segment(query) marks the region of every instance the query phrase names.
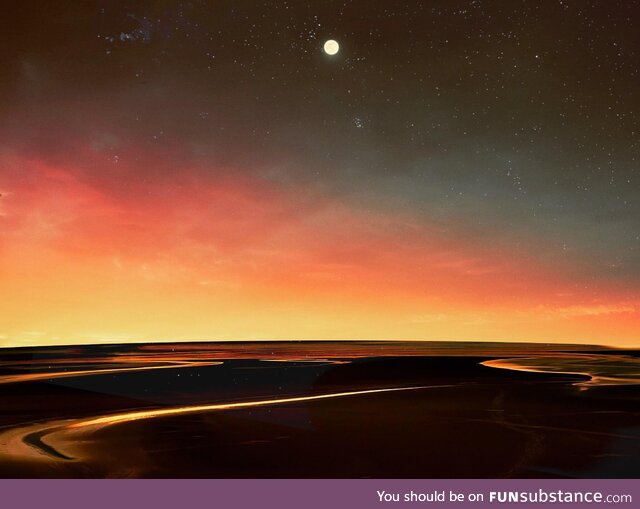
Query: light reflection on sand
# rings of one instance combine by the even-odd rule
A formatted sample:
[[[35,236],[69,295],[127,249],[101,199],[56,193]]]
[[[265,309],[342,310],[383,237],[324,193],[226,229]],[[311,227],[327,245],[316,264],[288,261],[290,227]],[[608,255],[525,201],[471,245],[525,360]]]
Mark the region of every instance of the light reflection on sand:
[[[137,447],[137,439],[166,426],[189,429],[192,421],[156,421],[164,418],[274,406],[431,388],[460,387],[470,384],[479,387],[481,383],[497,384],[502,394],[502,376],[494,371],[480,368],[478,362],[488,367],[520,371],[581,375],[582,382],[575,377],[561,379],[562,384],[573,383],[583,389],[603,385],[627,385],[640,383],[640,358],[597,347],[573,347],[563,352],[541,345],[495,345],[391,343],[362,342],[343,345],[329,342],[309,344],[291,342],[282,344],[217,344],[112,346],[65,349],[32,350],[6,354],[0,361],[0,384],[45,381],[56,378],[85,377],[143,371],[147,373],[174,368],[203,368],[225,364],[225,368],[197,371],[204,377],[190,379],[187,385],[176,384],[175,372],[166,372],[164,377],[135,377],[134,383],[163,380],[166,386],[158,387],[158,394],[171,393],[171,398],[129,400],[107,408],[97,405],[63,408],[64,413],[30,411],[16,402],[16,419],[0,431],[0,459],[11,465],[36,465],[44,472],[69,469],[94,469],[99,473],[113,465],[114,447],[124,436]],[[329,393],[309,394],[305,385],[277,391],[275,381],[259,393],[244,389],[236,396],[226,392],[225,382],[246,376],[244,370],[266,370],[267,378],[278,368],[292,380],[306,380],[307,375],[328,372],[322,365],[351,364],[355,365],[338,386],[330,377]],[[630,441],[634,435],[601,428],[576,430],[554,422],[524,422],[504,412],[501,396],[492,400],[498,407],[499,420],[486,418],[486,412],[471,415],[466,422],[499,426],[526,436],[553,431],[559,433],[583,433],[593,437],[614,437]],[[407,357],[441,357],[421,361],[412,376],[406,378],[398,371],[394,378],[386,377],[385,366],[403,366]],[[471,383],[456,370],[449,377],[446,366],[465,366],[465,373],[480,373]],[[361,358],[378,359],[397,356],[386,364],[359,362]],[[35,384],[23,388],[36,394],[51,387]],[[558,378],[535,375],[545,382],[559,383]],[[505,378],[523,379],[527,388],[531,377],[511,375]],[[209,419],[200,423],[197,417],[195,426],[210,425]],[[380,383],[367,374],[383,375]],[[138,429],[134,422],[151,421]],[[8,395],[14,390],[11,386],[2,388]],[[450,385],[423,385],[436,381]],[[145,461],[143,448],[139,458],[142,465]],[[465,360],[450,360],[459,357],[470,357]],[[188,398],[179,392],[183,387]],[[157,406],[167,402],[173,406]],[[401,387],[390,387],[393,382]],[[383,401],[396,401],[394,397]]]
[[[78,377],[142,371],[168,369],[199,367],[221,365],[223,361],[194,360],[187,358],[176,357],[172,359],[167,359],[150,356],[130,356],[128,357],[118,357],[74,360],[70,359],[51,359],[30,361],[27,365],[17,362],[6,362],[1,365],[8,369],[22,370],[31,369],[30,373],[19,373],[7,375],[0,375],[0,384],[5,384]]]
[[[433,356],[492,356],[499,357],[513,355],[533,356],[558,349],[571,352],[577,348],[584,351],[600,351],[603,347],[578,345],[544,345],[509,343],[485,343],[370,341],[339,342],[331,341],[283,341],[276,342],[153,344],[135,345],[106,345],[98,347],[6,349],[0,362],[0,384],[44,381],[61,378],[84,377],[163,369],[215,366],[227,361],[245,359],[276,363],[286,362],[296,366],[327,364],[344,364],[362,358]],[[26,353],[29,360],[23,359]]]
[[[197,413],[232,410],[279,405],[302,402],[378,394],[383,393],[453,387],[454,385],[444,385],[397,387],[340,392],[324,394],[260,400],[185,406],[125,412],[89,418],[50,421],[12,429],[0,434],[0,455],[29,460],[65,461],[85,459],[91,453],[87,449],[87,434],[91,434],[108,426],[142,420]]]
[[[555,354],[530,357],[499,359],[482,362],[482,364],[489,367],[531,372],[572,374],[588,377],[590,379],[573,384],[582,387],[622,385],[631,385],[640,384],[640,358],[624,355],[567,354]]]
[[[451,387],[452,385],[445,386],[428,386],[406,387],[373,389],[332,393],[308,396],[302,396],[253,401],[204,405],[188,406],[154,410],[141,411],[121,413],[97,418],[79,421],[69,425],[68,428],[102,427],[130,421],[185,414],[238,409],[277,405],[300,402],[356,396],[390,392],[417,390],[438,387]]]

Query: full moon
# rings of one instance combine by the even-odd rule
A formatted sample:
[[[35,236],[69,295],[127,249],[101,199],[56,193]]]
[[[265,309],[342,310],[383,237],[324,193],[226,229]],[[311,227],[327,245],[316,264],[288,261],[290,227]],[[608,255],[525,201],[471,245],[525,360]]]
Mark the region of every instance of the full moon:
[[[326,54],[330,55],[334,55],[338,53],[339,49],[339,45],[337,41],[330,39],[325,42],[323,48]]]

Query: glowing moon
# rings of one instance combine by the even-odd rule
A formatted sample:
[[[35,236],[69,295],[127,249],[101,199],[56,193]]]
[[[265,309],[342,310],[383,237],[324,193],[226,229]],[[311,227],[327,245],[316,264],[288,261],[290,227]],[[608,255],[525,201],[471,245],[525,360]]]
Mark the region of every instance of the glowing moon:
[[[326,54],[330,55],[334,55],[338,53],[339,49],[339,45],[337,41],[330,39],[325,42],[323,48]]]

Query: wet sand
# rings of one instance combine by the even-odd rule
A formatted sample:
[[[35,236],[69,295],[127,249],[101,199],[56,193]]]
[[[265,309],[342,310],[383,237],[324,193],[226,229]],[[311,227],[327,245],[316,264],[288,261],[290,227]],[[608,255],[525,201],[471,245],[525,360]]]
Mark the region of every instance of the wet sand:
[[[241,477],[291,478],[312,477],[448,478],[462,477],[639,477],[640,469],[640,385],[636,385],[638,352],[624,352],[597,347],[502,344],[362,342],[124,345],[44,349],[13,349],[0,352],[0,475],[4,477]]]

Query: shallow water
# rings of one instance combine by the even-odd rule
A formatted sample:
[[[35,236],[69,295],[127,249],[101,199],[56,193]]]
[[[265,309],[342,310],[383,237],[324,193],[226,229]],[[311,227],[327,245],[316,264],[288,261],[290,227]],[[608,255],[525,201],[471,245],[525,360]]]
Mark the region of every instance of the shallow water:
[[[124,345],[4,350],[0,356],[0,476],[9,477],[467,477],[637,477],[640,472],[640,392],[637,385],[637,354],[598,347],[559,345],[387,342],[289,342],[269,343]]]
[[[482,362],[484,366],[522,371],[545,373],[558,373],[583,375],[589,377],[587,381],[576,382],[576,385],[584,387],[597,386],[628,385],[635,385],[640,384],[640,357],[628,355],[566,354],[557,354],[551,355],[540,355],[533,357],[499,359]]]

